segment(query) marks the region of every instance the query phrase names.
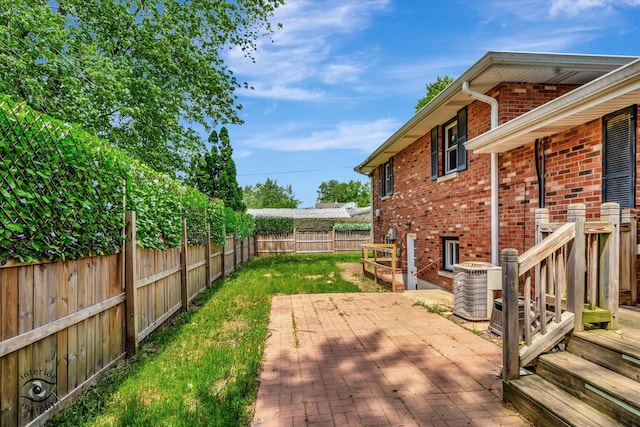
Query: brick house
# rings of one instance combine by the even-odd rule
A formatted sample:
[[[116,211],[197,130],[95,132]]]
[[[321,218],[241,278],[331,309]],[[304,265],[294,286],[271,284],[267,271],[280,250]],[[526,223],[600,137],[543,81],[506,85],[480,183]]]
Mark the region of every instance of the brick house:
[[[370,177],[373,191],[373,242],[379,243],[393,239],[399,248],[407,289],[419,288],[427,282],[452,290],[453,264],[465,261],[483,261],[498,265],[501,249],[514,248],[521,252],[535,244],[534,211],[541,206],[549,208],[553,220],[560,220],[570,203],[586,203],[588,219],[595,217],[602,201],[615,201],[626,207],[634,208],[638,199],[636,166],[638,134],[637,105],[640,101],[640,61],[633,57],[507,52],[488,52],[384,142],[354,169]]]

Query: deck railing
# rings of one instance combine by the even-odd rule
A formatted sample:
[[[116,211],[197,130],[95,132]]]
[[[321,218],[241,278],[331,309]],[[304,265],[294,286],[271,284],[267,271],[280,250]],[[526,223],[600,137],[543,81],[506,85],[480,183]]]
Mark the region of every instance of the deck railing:
[[[398,263],[397,258],[396,244],[362,244],[362,257],[363,275],[368,273],[374,276],[377,284],[379,278],[388,274],[390,278],[391,287],[391,291],[404,290],[404,285],[401,286],[401,289],[397,289],[396,277],[400,274],[397,270]]]
[[[601,206],[600,221],[586,221],[586,210],[583,204],[569,205],[567,212],[567,223],[550,223],[548,209],[537,209],[536,214],[536,245],[519,256],[515,249],[504,249],[502,253],[503,285],[503,379],[507,381],[518,378],[520,369],[557,344],[572,330],[581,331],[584,323],[603,323],[608,328],[617,329],[620,266],[635,260],[635,248],[628,243],[635,240],[635,213],[629,210],[623,211],[623,218],[629,221],[627,237],[629,241],[620,243],[620,206],[616,203],[606,203]],[[619,255],[621,246],[625,248],[631,261],[621,261]],[[625,272],[623,276],[636,275]]]

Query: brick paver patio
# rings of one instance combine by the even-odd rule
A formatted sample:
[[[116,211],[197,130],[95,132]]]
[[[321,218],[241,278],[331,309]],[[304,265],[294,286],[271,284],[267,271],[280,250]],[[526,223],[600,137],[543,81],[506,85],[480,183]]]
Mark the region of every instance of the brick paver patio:
[[[429,312],[402,295],[392,293],[358,294],[317,294],[274,297],[269,326],[271,334],[267,340],[253,426],[464,426],[530,425],[501,401],[502,385],[498,377],[502,361],[499,347],[438,315]]]

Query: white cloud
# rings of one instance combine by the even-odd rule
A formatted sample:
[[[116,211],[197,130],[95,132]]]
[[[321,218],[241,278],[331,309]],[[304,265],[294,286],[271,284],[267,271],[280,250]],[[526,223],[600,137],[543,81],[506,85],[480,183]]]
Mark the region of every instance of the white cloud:
[[[235,159],[239,159],[249,157],[252,153],[251,151],[246,149],[241,149],[243,150],[234,150],[233,155],[232,157]]]
[[[259,40],[257,50],[253,55],[255,62],[248,61],[239,47],[232,48],[229,52],[226,61],[234,72],[256,89],[242,94],[245,96],[292,100],[317,101],[327,96],[327,92],[316,88],[306,89],[317,84],[332,85],[356,82],[368,66],[366,52],[362,55],[354,54],[348,58],[336,56],[336,50],[344,37],[368,27],[374,14],[388,6],[390,0],[344,0],[322,1],[300,0],[287,3],[276,10],[273,23],[281,22],[284,27],[275,31],[271,40]]]
[[[309,131],[311,125],[298,123],[279,126],[278,132],[256,135],[251,139],[243,139],[242,146],[280,151],[322,151],[326,150],[355,149],[365,152],[369,152],[379,146],[381,142],[387,139],[402,124],[398,121],[390,119],[381,119],[369,122],[345,122],[337,124],[334,128],[317,131]],[[301,129],[304,125],[305,129]]]
[[[573,18],[578,17],[588,11],[593,11],[597,16],[602,17],[602,14],[608,15],[620,7],[629,6],[633,7],[640,6],[640,0],[550,0],[549,16],[553,18],[560,17],[568,17]]]

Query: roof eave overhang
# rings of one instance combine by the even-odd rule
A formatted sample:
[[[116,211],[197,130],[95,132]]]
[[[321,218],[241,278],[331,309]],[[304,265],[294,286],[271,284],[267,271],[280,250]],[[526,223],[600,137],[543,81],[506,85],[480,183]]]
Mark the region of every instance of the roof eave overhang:
[[[556,68],[565,66],[578,65],[583,68],[590,68],[599,69],[611,65],[611,61],[620,61],[620,66],[626,61],[631,61],[630,57],[614,57],[594,55],[555,54],[489,51],[479,60],[419,111],[392,135],[361,163],[353,169],[365,175],[370,175],[378,165],[383,163],[425,134],[425,125],[433,115],[444,107],[453,105],[454,98],[458,98],[455,103],[456,110],[472,102],[472,98],[462,92],[462,85],[465,81],[472,82],[495,64],[514,66],[521,66],[551,67]],[[588,57],[590,63],[585,65],[583,60]],[[434,120],[433,126],[440,124]]]
[[[636,60],[603,76],[489,131],[467,142],[464,147],[476,154],[505,152],[532,142],[536,139],[556,134],[576,126],[599,118],[607,114],[640,102],[640,60]]]

